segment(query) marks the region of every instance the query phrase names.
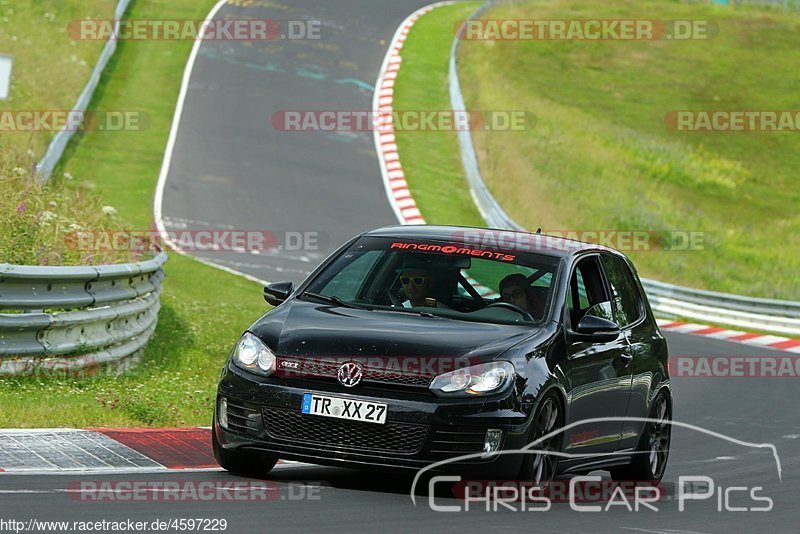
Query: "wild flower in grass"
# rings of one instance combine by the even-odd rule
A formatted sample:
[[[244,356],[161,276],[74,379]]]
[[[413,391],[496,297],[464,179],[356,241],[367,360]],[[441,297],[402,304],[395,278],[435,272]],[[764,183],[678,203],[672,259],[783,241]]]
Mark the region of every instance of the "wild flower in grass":
[[[30,158],[22,151],[10,148],[0,138],[0,193],[0,214],[5,213],[11,216],[0,217],[0,258],[15,264],[42,265],[58,265],[83,264],[83,255],[92,254],[84,262],[96,265],[102,263],[126,263],[131,261],[131,250],[92,250],[103,246],[102,242],[91,239],[94,233],[115,232],[122,226],[122,220],[113,206],[104,206],[99,197],[91,191],[93,184],[80,182],[75,187],[66,180],[79,181],[65,172],[63,180],[55,180],[45,184],[31,178]],[[80,239],[85,232],[90,238]]]
[[[53,221],[58,218],[57,214],[50,211],[44,210],[40,215],[39,220],[41,224],[48,225]]]

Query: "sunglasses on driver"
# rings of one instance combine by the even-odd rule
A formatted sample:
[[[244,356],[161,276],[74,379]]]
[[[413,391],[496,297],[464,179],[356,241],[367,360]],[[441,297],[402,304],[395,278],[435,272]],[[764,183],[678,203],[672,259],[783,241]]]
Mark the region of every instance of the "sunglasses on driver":
[[[522,298],[524,295],[524,291],[518,287],[513,290],[501,293],[501,297],[503,300],[518,299]]]
[[[422,276],[416,276],[412,277],[408,276],[401,276],[400,279],[401,284],[406,285],[410,285],[413,281],[413,285],[420,286],[424,285],[426,281],[430,277]]]

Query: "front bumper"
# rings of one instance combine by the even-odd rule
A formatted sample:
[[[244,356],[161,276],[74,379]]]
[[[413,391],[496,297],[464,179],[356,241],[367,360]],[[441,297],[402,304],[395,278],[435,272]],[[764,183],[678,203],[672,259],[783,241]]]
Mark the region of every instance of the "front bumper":
[[[418,469],[440,461],[481,452],[487,429],[498,429],[503,431],[500,450],[519,449],[528,443],[530,414],[519,404],[515,390],[495,397],[459,399],[442,399],[425,390],[409,390],[366,388],[349,390],[334,382],[253,376],[229,364],[223,372],[218,389],[217,408],[220,396],[227,400],[228,429],[221,428],[218,413],[214,422],[214,432],[221,447],[255,452],[274,453],[283,459],[338,466]],[[301,414],[302,395],[308,392],[388,404],[386,424],[362,423]],[[484,458],[477,456],[437,467],[435,471],[454,472],[475,477],[508,478],[517,476],[522,460],[522,454],[508,454]]]

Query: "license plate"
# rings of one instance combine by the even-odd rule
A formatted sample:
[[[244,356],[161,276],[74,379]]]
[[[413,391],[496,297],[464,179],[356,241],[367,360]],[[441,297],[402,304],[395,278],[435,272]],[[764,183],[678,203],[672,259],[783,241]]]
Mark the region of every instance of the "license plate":
[[[387,408],[386,404],[339,398],[305,393],[302,402],[302,413],[307,414],[372,423],[381,424],[386,423]]]

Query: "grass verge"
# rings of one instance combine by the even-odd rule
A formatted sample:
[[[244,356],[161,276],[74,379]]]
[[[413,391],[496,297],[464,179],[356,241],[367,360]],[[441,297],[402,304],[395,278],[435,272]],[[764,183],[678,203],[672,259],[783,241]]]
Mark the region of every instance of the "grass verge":
[[[398,150],[410,190],[428,224],[459,224],[480,226],[484,224],[466,186],[456,133],[449,131],[396,131]],[[395,112],[410,111],[447,110],[452,108],[448,90],[448,74],[449,52],[453,37],[453,26],[456,21],[465,19],[480,6],[480,2],[467,2],[437,8],[421,17],[414,25],[402,51],[403,61],[395,84],[394,105]]]
[[[70,110],[84,87],[105,43],[99,40],[72,40],[67,30],[70,22],[82,19],[112,19],[117,0],[42,0],[18,2],[5,0],[0,2],[0,53],[11,56],[14,60],[9,99],[0,103],[0,111],[39,110]],[[5,142],[29,149],[36,160],[42,155],[54,132],[40,132],[9,132],[4,134]]]
[[[795,171],[800,161],[798,133],[679,133],[666,130],[663,116],[672,109],[794,109],[790,71],[800,39],[798,15],[786,11],[659,2],[624,2],[614,7],[594,2],[527,2],[497,6],[482,16],[488,19],[594,19],[625,18],[711,20],[720,26],[720,34],[710,41],[664,42],[464,41],[459,56],[461,82],[469,110],[524,110],[536,113],[536,127],[522,131],[485,131],[473,133],[482,173],[499,202],[513,218],[528,228],[587,231],[632,230],[650,232],[660,240],[674,231],[703,233],[703,250],[629,252],[643,276],[694,287],[757,296],[796,300],[800,298],[799,193]],[[455,132],[399,132],[397,143],[411,189],[428,223],[482,224],[466,189]],[[455,22],[466,18],[476,4],[439,8],[419,20],[405,44],[395,96],[396,109],[448,109],[447,63]]]
[[[233,344],[244,329],[268,309],[257,284],[172,253],[165,267],[167,275],[158,326],[139,366],[126,376],[67,379],[48,377],[0,380],[0,427],[170,426],[209,425],[218,374]],[[145,131],[87,132],[71,144],[63,171],[89,184],[104,202],[114,206],[128,226],[143,229],[150,228],[152,198],[191,41],[122,41],[93,102],[94,109],[138,109],[152,118]],[[134,2],[127,16],[137,19],[203,19],[213,4],[212,0],[162,0]]]

